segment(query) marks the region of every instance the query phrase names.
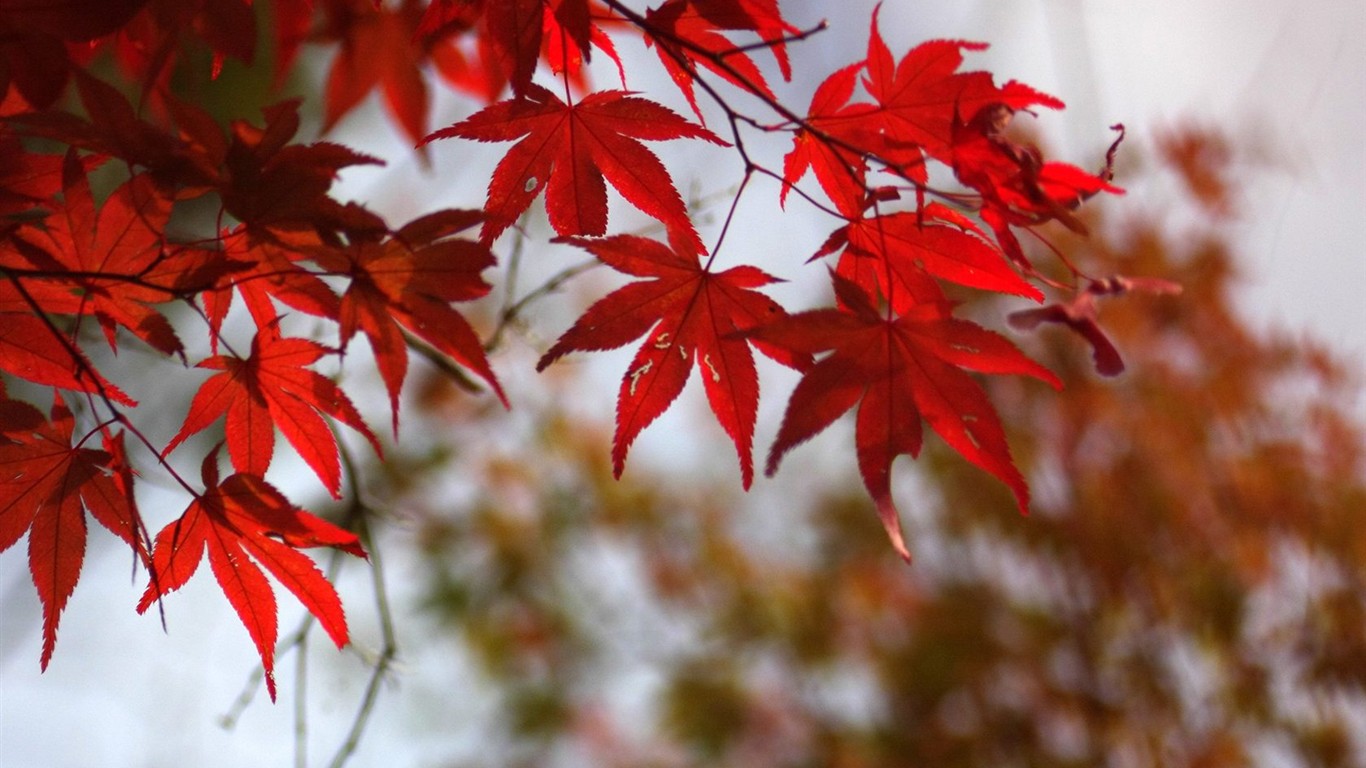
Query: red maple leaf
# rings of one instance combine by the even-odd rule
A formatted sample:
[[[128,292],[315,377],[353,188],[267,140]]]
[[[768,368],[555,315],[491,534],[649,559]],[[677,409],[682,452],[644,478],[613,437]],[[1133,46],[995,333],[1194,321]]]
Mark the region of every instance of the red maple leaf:
[[[544,26],[545,5],[543,0],[492,0],[485,3],[485,16],[486,32],[503,71],[509,79],[515,94],[524,95],[532,85],[531,80],[539,57]],[[583,0],[573,0],[582,6]]]
[[[695,10],[719,29],[754,31],[773,54],[783,77],[786,81],[791,79],[791,66],[786,46],[786,38],[801,31],[782,18],[778,0],[688,0]]]
[[[316,317],[336,319],[341,311],[337,294],[320,277],[300,263],[308,259],[308,251],[320,247],[320,242],[314,232],[276,232],[268,239],[254,238],[243,226],[222,235],[219,240],[222,250],[219,257],[222,261],[239,265],[230,284],[202,293],[201,297],[209,324],[212,349],[217,352],[220,329],[231,307],[234,293],[239,294],[258,328],[272,324],[279,316],[272,298],[289,307]]]
[[[416,38],[432,41],[453,34],[463,33],[471,30],[483,15],[482,3],[477,0],[431,0],[424,12],[414,32]]]
[[[381,241],[361,241],[345,249],[319,249],[313,259],[327,270],[349,276],[351,281],[342,297],[338,313],[343,346],[359,331],[366,333],[391,399],[395,434],[398,426],[398,397],[407,369],[407,346],[402,330],[406,329],[486,380],[506,406],[508,402],[487,360],[480,339],[461,314],[450,306],[452,302],[470,301],[486,295],[491,288],[479,274],[496,263],[487,245],[452,237],[483,219],[478,211],[445,210],[415,220]]]
[[[831,234],[817,256],[823,256],[843,246],[845,250],[837,272],[857,283],[870,294],[887,297],[897,313],[909,312],[914,305],[942,299],[942,292],[929,280],[930,276],[977,289],[1025,296],[1041,302],[1043,295],[1011,268],[1001,251],[985,238],[984,233],[964,217],[939,203],[931,203],[918,213],[904,211],[853,220]]]
[[[815,90],[805,123],[793,136],[793,147],[784,158],[783,181],[780,203],[784,203],[789,192],[808,170],[814,171],[818,182],[839,211],[848,216],[859,216],[865,194],[865,177],[866,164],[858,148],[876,146],[867,136],[869,118],[875,109],[869,104],[849,104],[863,62],[857,62],[833,73]]]
[[[48,155],[25,151],[18,137],[8,132],[4,126],[0,126],[0,217],[27,214],[40,207],[60,189],[63,160],[61,155]]]
[[[332,351],[313,340],[281,337],[277,322],[262,326],[253,340],[250,355],[245,359],[229,355],[216,355],[198,363],[198,367],[221,371],[204,382],[194,397],[181,429],[162,452],[167,455],[186,438],[203,430],[224,414],[227,447],[235,470],[263,477],[272,460],[276,426],[334,496],[340,498],[340,467],[335,436],[321,414],[328,415],[363,434],[379,454],[380,446],[344,392],[333,381],[306,367]]]
[[[20,133],[49,138],[147,169],[159,186],[176,189],[181,199],[217,190],[225,211],[257,234],[285,231],[314,230],[325,233],[363,228],[383,230],[383,222],[357,205],[344,205],[327,195],[341,168],[383,162],[331,142],[292,143],[300,125],[298,99],[263,107],[265,125],[259,127],[242,120],[232,121],[226,134],[211,115],[198,107],[167,96],[162,98],[178,129],[175,133],[141,119],[126,97],[116,89],[78,70],[77,89],[89,119],[60,111],[35,112],[9,119]]]
[[[13,279],[0,282],[0,370],[26,380],[50,386],[101,395],[123,405],[136,406],[136,402],[114,384],[103,378],[69,335],[44,316],[25,285],[31,281]],[[4,255],[0,248],[0,259]]]
[[[266,239],[288,233],[316,231],[321,237],[355,229],[383,231],[384,225],[381,219],[355,204],[342,204],[327,195],[340,170],[353,165],[384,164],[381,160],[332,142],[294,143],[300,124],[298,98],[263,107],[264,125],[259,127],[243,120],[232,120],[226,133],[211,116],[200,107],[168,97],[165,102],[180,132],[174,142],[189,159],[196,176],[173,176],[172,180],[190,187],[193,192],[218,191],[225,211],[244,224],[251,233]]]
[[[183,347],[170,322],[151,306],[207,289],[237,265],[217,259],[214,254],[199,249],[169,247],[162,234],[170,217],[172,201],[158,191],[147,174],[137,175],[116,189],[97,210],[83,165],[73,151],[68,153],[63,170],[64,203],[38,227],[25,228],[15,235],[19,251],[43,277],[32,280],[32,293],[46,313],[94,315],[101,323],[111,348],[117,349],[115,327],[124,327],[150,346],[166,354],[179,353]]]
[[[373,90],[380,89],[385,106],[406,135],[415,143],[425,135],[429,96],[422,69],[429,57],[426,48],[414,38],[414,32],[422,18],[423,10],[415,0],[406,0],[395,7],[374,3],[369,0],[331,0],[326,4],[327,22],[323,38],[340,41],[340,48],[329,69],[324,94],[324,131],[328,130]]]
[[[752,289],[779,281],[750,265],[715,273],[702,265],[695,254],[681,254],[661,243],[635,236],[621,235],[601,240],[570,240],[620,272],[649,279],[630,283],[593,304],[537,363],[540,371],[568,352],[616,349],[646,334],[646,342],[641,346],[623,378],[618,395],[616,433],[613,450],[614,471],[619,477],[633,439],[676,400],[696,362],[713,412],[734,443],[738,454],[745,488],[752,480],[752,442],[759,393],[751,343],[776,361],[799,369],[809,364],[809,356],[740,336],[741,332],[787,316],[776,302]]]
[[[346,206],[327,195],[341,168],[365,164],[384,164],[379,160],[331,142],[315,142],[305,145],[290,143],[299,129],[298,101],[294,99],[264,108],[265,128],[258,128],[243,121],[234,121],[231,126],[231,142],[222,147],[222,166],[215,180],[226,211],[255,231],[268,227],[278,230],[315,230],[327,232],[360,226],[382,230],[384,222],[354,205]]]
[[[965,50],[984,50],[987,46],[982,43],[942,40],[927,41],[913,48],[896,64],[878,29],[878,14],[874,11],[866,67],[865,87],[878,106],[881,125],[889,147],[883,157],[904,168],[917,167],[923,163],[922,150],[938,160],[949,160],[954,121],[958,115],[972,115],[989,104],[1000,103],[1017,110],[1037,105],[1061,109],[1063,102],[1012,80],[1002,87],[996,87],[990,72],[959,72]]]
[[[959,181],[981,192],[983,199],[983,218],[996,232],[1007,252],[1018,262],[1024,262],[1023,254],[1008,228],[1010,224],[1031,225],[1054,219],[1083,235],[1087,229],[1072,213],[1082,202],[1100,192],[1123,194],[1123,190],[1109,183],[1114,155],[1123,136],[1123,127],[1107,155],[1107,165],[1098,176],[1069,164],[1045,161],[1037,148],[1010,140],[1004,133],[1016,111],[1002,102],[981,107],[966,123],[955,121],[951,151],[951,165]]]
[[[622,67],[610,40],[593,20],[595,15],[606,17],[610,13],[588,0],[494,0],[484,3],[484,28],[480,37],[487,41],[499,69],[510,82],[514,95],[526,95],[532,86],[532,77],[540,60],[544,59],[554,71],[580,81],[582,63],[590,57],[592,45],[600,48]]]
[[[283,85],[294,64],[301,46],[310,33],[313,22],[313,0],[274,0],[271,5],[272,25],[275,36],[274,67],[273,85],[277,88]]]
[[[82,447],[85,439],[72,446],[74,419],[59,395],[55,400],[48,421],[29,404],[6,399],[0,390],[0,552],[9,548],[27,531],[29,535],[29,567],[43,610],[43,646],[39,663],[45,670],[53,653],[60,616],[77,583],[83,562],[87,532],[83,508],[105,527],[127,543],[146,562],[142,525],[132,495],[132,473],[123,458],[122,436],[102,432],[105,450]]]
[[[219,483],[216,449],[210,452],[201,466],[205,492],[197,497],[180,517],[158,532],[152,555],[152,577],[137,606],[139,614],[163,596],[183,586],[192,577],[207,551],[209,563],[218,583],[248,631],[260,654],[270,697],[275,698],[273,662],[277,631],[277,609],[273,591],[258,563],[300,600],[340,649],[348,642],[348,632],[340,597],[310,558],[297,551],[300,547],[331,546],[360,557],[366,557],[357,536],[292,505],[277,489],[252,474],[234,474]]]
[[[723,33],[727,31],[754,31],[760,33],[778,58],[785,78],[791,77],[783,36],[799,30],[782,20],[775,0],[667,0],[662,5],[647,12],[647,43],[657,46],[660,59],[674,82],[684,94],[699,120],[703,120],[693,89],[697,66],[706,67],[737,86],[774,99],[772,92],[754,61]]]
[[[450,87],[488,103],[494,102],[502,93],[508,82],[497,62],[496,55],[488,36],[470,34],[451,38],[439,44],[431,50],[432,61],[438,74]],[[433,3],[428,10],[437,8],[437,4]]]
[[[205,157],[202,146],[196,146],[158,126],[144,120],[122,92],[77,67],[73,73],[84,116],[57,110],[47,110],[14,116],[8,120],[18,133],[51,139],[107,157],[115,157],[149,171],[160,185],[204,188],[212,183],[214,159]],[[214,128],[219,137],[215,143],[222,146],[221,131],[213,120],[200,110],[201,120]]]
[[[429,5],[417,30],[417,37],[425,41],[439,73],[453,86],[491,103],[511,81],[515,95],[524,95],[539,62],[544,61],[554,73],[562,75],[580,92],[586,91],[587,81],[584,65],[594,47],[605,53],[622,73],[622,65],[611,38],[603,29],[601,23],[618,18],[597,0],[510,0],[494,3],[460,0],[436,0]]]
[[[799,354],[831,353],[811,366],[794,390],[767,461],[766,474],[774,474],[784,453],[827,428],[833,421],[857,404],[856,441],[859,470],[895,549],[909,560],[890,486],[890,468],[896,455],[918,456],[922,443],[922,419],[963,457],[996,476],[1011,489],[1021,510],[1027,512],[1029,495],[1026,482],[1012,461],[1001,423],[981,387],[962,369],[985,373],[1030,375],[1060,389],[1061,383],[1052,373],[1028,358],[1003,337],[970,322],[950,317],[944,304],[923,304],[898,317],[880,314],[861,287],[832,274],[842,309],[822,309],[800,313],[754,330],[749,336]]]
[[[488,244],[516,220],[544,188],[549,221],[560,236],[605,235],[607,222],[606,178],[632,205],[664,223],[675,245],[696,254],[705,251],[669,174],[657,157],[637,140],[700,138],[719,145],[725,143],[705,128],[693,124],[660,104],[620,91],[594,92],[571,106],[546,89],[532,83],[522,97],[494,104],[458,123],[430,134],[424,141],[455,137],[491,142],[519,140],[496,167],[489,186],[481,239]]]

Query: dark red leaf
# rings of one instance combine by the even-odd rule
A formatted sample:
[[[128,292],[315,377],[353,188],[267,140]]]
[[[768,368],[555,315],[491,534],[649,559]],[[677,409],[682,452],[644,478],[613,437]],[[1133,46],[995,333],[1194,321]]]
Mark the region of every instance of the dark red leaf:
[[[949,316],[944,305],[925,304],[900,317],[880,315],[863,289],[835,275],[837,294],[844,309],[826,309],[800,313],[752,331],[750,337],[802,354],[830,353],[807,371],[791,396],[780,430],[768,456],[766,472],[772,476],[785,452],[822,431],[857,403],[856,442],[860,472],[894,547],[904,558],[910,558],[902,537],[899,515],[891,496],[890,471],[895,456],[902,454],[919,455],[922,438],[922,419],[962,456],[997,477],[1011,489],[1022,512],[1027,510],[1029,497],[1026,482],[1014,464],[998,417],[980,386],[963,370],[997,374],[1011,373],[1033,376],[1057,388],[1062,385],[1052,373],[1026,357],[1005,338],[972,323]]]
[[[423,11],[419,3],[408,0],[397,5],[373,3],[369,0],[334,0],[328,3],[328,22],[324,37],[340,41],[340,48],[329,69],[324,94],[324,130],[328,130],[356,106],[373,90],[379,90],[386,108],[406,136],[416,143],[425,135],[429,100],[428,88],[421,69],[429,59],[426,49],[414,36]]]
[[[139,614],[167,594],[180,588],[194,575],[207,550],[210,566],[218,583],[251,636],[261,658],[270,697],[275,698],[273,663],[277,631],[276,601],[269,583],[257,564],[263,566],[315,616],[339,649],[349,641],[343,606],[335,590],[311,560],[296,549],[300,547],[331,546],[361,557],[366,556],[356,536],[292,505],[279,491],[255,475],[236,473],[219,483],[216,448],[204,459],[202,473],[205,489],[177,519],[158,532],[152,555],[152,578],[137,606]]]
[[[41,252],[29,256],[45,276],[32,281],[31,291],[46,312],[58,314],[87,314],[97,317],[112,348],[117,348],[115,327],[124,327],[150,346],[166,354],[179,353],[183,347],[170,322],[152,306],[178,298],[188,288],[204,289],[209,285],[189,282],[190,276],[211,268],[211,254],[187,250],[171,264],[167,263],[174,252],[167,247],[162,233],[171,213],[171,201],[157,190],[147,175],[138,175],[116,189],[97,211],[82,163],[69,152],[63,176],[64,199],[58,212],[46,219],[44,228],[22,230],[17,237]]]
[[[31,405],[0,399],[0,419],[5,425],[0,442],[0,552],[10,547],[27,531],[29,535],[29,563],[31,575],[43,608],[43,647],[39,663],[45,670],[52,656],[61,614],[78,581],[85,551],[86,525],[83,509],[88,510],[100,523],[124,540],[145,563],[147,557],[141,524],[131,491],[131,473],[124,460],[121,437],[104,433],[105,452],[72,444],[74,420],[61,398],[57,396],[48,422]]]
[[[1099,324],[1097,300],[1102,297],[1115,296],[1134,291],[1163,295],[1179,294],[1183,290],[1179,284],[1156,278],[1117,276],[1092,282],[1070,301],[1040,308],[1013,312],[1007,317],[1010,324],[1019,330],[1032,330],[1044,323],[1057,323],[1065,326],[1079,335],[1091,346],[1097,372],[1105,376],[1116,376],[1124,371],[1125,365],[1119,352]]]
[[[527,87],[524,97],[497,103],[456,124],[429,135],[425,141],[456,137],[488,142],[519,140],[496,167],[490,182],[481,239],[489,244],[514,221],[544,189],[546,193],[546,206],[551,224],[561,236],[605,234],[607,221],[606,179],[634,206],[664,223],[676,245],[695,254],[706,252],[669,175],[656,156],[637,140],[700,138],[719,145],[725,143],[707,129],[691,123],[659,104],[619,91],[594,92],[571,106],[546,89],[534,84]]]
[[[0,19],[25,29],[45,32],[68,40],[79,41],[90,40],[113,32],[122,26],[147,4],[149,0],[44,0],[40,2],[33,0],[0,0]]]
[[[753,289],[778,281],[755,267],[743,266],[716,273],[704,268],[695,254],[681,254],[658,242],[627,234],[600,240],[571,240],[620,272],[647,279],[628,284],[592,305],[538,362],[539,371],[569,352],[614,349],[646,335],[620,386],[617,408],[617,426],[613,450],[614,472],[620,476],[630,446],[640,432],[673,404],[696,363],[714,414],[735,445],[739,457],[743,483],[747,489],[752,481],[752,443],[759,392],[751,342],[777,361],[798,369],[809,365],[809,356],[740,336],[746,330],[787,316],[777,303]]]
[[[314,259],[332,272],[346,274],[352,279],[341,299],[338,315],[343,346],[359,331],[366,333],[390,397],[395,434],[398,422],[398,397],[407,369],[407,346],[401,329],[406,329],[486,380],[506,406],[508,401],[488,362],[481,341],[465,319],[449,305],[485,296],[491,288],[479,274],[496,263],[493,254],[485,244],[452,237],[482,219],[477,211],[438,211],[408,224],[394,236],[378,241],[361,241],[343,249],[318,249]]]

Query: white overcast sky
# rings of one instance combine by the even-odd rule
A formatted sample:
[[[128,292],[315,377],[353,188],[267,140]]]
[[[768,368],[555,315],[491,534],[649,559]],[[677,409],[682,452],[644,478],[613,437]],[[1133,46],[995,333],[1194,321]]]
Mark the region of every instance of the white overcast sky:
[[[1221,126],[1256,140],[1278,164],[1244,190],[1249,210],[1238,236],[1251,284],[1241,305],[1256,323],[1309,330],[1359,359],[1366,358],[1366,253],[1361,241],[1366,209],[1366,6],[1359,0],[1191,0],[1158,4],[1114,0],[887,1],[883,10],[883,33],[895,51],[932,37],[990,41],[992,49],[971,63],[1062,96],[1070,105],[1065,115],[1042,115],[1039,128],[1071,159],[1084,161],[1104,151],[1110,122],[1125,122],[1136,146],[1150,145],[1156,132],[1191,121]],[[154,616],[138,617],[131,611],[139,592],[123,555],[95,554],[67,610],[51,669],[38,675],[39,615],[21,544],[0,556],[0,763],[6,768],[75,768],[92,765],[184,766],[284,766],[292,763],[288,707],[257,703],[236,732],[224,733],[214,719],[229,706],[253,660],[249,641],[206,571],[167,603],[170,635],[163,635]],[[866,42],[869,1],[784,3],[793,21],[804,26],[826,16],[835,28],[798,49],[797,70],[813,76],[858,58]],[[386,690],[379,720],[355,764],[420,764],[443,749],[406,731],[403,720],[425,706],[456,707],[450,702],[413,701],[410,694],[427,690],[411,683]],[[344,726],[351,705],[326,703],[314,721],[319,730]],[[372,623],[363,585],[357,583],[349,610],[361,636]],[[326,677],[314,687],[315,696],[350,695],[354,689]],[[810,85],[795,89],[804,108]],[[1124,204],[1146,205],[1157,202],[1127,199]],[[477,706],[459,705],[475,719]]]

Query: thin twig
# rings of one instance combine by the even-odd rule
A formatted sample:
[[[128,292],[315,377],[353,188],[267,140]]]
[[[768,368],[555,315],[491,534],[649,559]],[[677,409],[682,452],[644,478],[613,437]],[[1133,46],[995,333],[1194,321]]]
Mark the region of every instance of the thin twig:
[[[622,4],[619,0],[603,0],[607,6],[621,15],[647,35],[671,45],[661,47],[681,68],[693,74],[693,82],[704,90],[727,115],[733,125],[738,119],[759,127],[758,122],[740,113],[713,87],[678,49],[684,49],[692,56],[706,61],[722,73],[726,79],[738,84],[747,93],[758,99],[769,109],[784,119],[792,127],[783,130],[803,131],[833,150],[841,150],[873,162],[923,193],[946,198],[961,197],[956,194],[936,189],[909,176],[900,165],[884,158],[865,147],[857,146],[823,131],[761,88],[727,61],[726,56],[711,51],[654,24],[646,17]],[[851,174],[855,169],[836,152]],[[865,191],[871,191],[871,187],[864,183]],[[745,150],[737,146],[743,157]],[[745,163],[750,164],[749,158],[745,156]]]
[[[296,768],[307,768],[307,636],[302,635],[298,644],[295,669],[294,730],[295,764]]]
[[[492,351],[500,346],[503,335],[508,327],[516,322],[527,306],[537,300],[557,290],[571,279],[601,264],[598,260],[592,259],[578,263],[558,272],[541,285],[527,294],[501,312],[499,323],[484,346],[486,351]]]
[[[442,352],[420,337],[410,331],[400,324],[399,329],[403,336],[407,347],[419,353],[462,389],[473,394],[479,394],[485,391],[484,387],[474,380],[458,365]]]
[[[762,40],[752,43],[736,46],[718,53],[718,55],[727,56],[737,53],[745,53],[756,50],[772,49],[780,45],[785,45],[803,41],[819,33],[829,30],[829,22],[823,19],[812,27],[771,40]]]
[[[382,647],[372,669],[371,675],[349,732],[329,764],[329,768],[341,768],[354,752],[373,713],[381,682],[388,672],[396,656],[397,646],[380,550],[374,539],[367,516],[361,516],[357,532],[370,555],[372,581],[381,631]]]

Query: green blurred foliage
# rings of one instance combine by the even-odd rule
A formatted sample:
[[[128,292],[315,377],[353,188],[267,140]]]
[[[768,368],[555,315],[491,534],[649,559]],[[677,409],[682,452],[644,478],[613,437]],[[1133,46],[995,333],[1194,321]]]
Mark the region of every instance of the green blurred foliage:
[[[514,446],[491,456],[452,447],[443,458],[419,457],[422,478],[448,471],[481,479],[468,500],[453,502],[408,476],[402,498],[415,512],[428,580],[426,608],[440,621],[437,641],[465,647],[502,701],[502,733],[490,735],[484,765],[716,766],[1139,766],[1348,765],[1363,758],[1366,667],[1366,477],[1362,429],[1351,416],[1359,375],[1312,341],[1256,334],[1233,308],[1237,263],[1225,239],[1239,175],[1221,138],[1191,130],[1173,136],[1147,175],[1177,173],[1191,197],[1172,203],[1208,211],[1211,224],[1202,234],[1172,233],[1158,220],[1113,221],[1088,211],[1089,239],[1053,231],[1053,242],[1088,273],[1160,276],[1183,284],[1182,297],[1129,296],[1108,301],[1100,318],[1126,357],[1128,373],[1107,381],[1094,375],[1086,346],[1062,329],[1023,339],[1068,384],[1061,396],[1034,383],[994,379],[987,384],[1007,423],[1015,456],[1035,490],[1034,512],[1022,519],[1001,487],[937,442],[897,471],[919,474],[928,496],[909,500],[919,514],[908,532],[917,559],[909,568],[896,559],[862,490],[853,487],[763,510],[710,477],[651,476],[637,465],[619,482],[611,479],[605,431],[548,405]],[[452,424],[452,435],[506,428],[437,377],[422,394],[423,418]],[[794,549],[748,534],[754,514],[783,516]]]

